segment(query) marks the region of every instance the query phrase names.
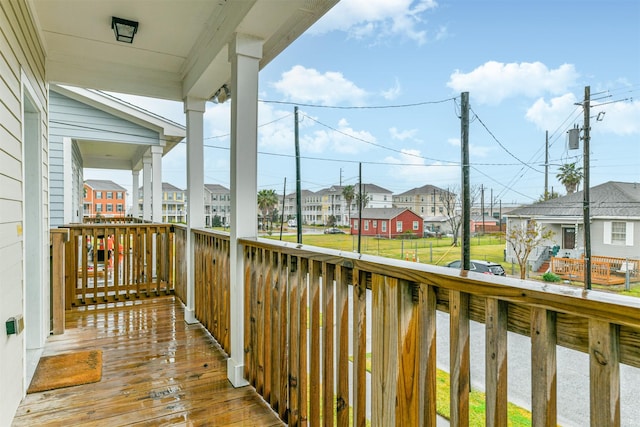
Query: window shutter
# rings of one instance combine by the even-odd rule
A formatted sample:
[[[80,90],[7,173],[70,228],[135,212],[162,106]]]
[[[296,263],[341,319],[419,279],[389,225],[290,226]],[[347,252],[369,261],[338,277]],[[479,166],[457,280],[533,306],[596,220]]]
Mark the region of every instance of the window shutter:
[[[634,234],[634,223],[632,222],[627,222],[626,225],[626,246],[633,246],[634,242],[633,240]]]
[[[604,237],[603,243],[608,245],[612,244],[612,238],[611,234],[612,224],[611,222],[605,221],[604,224],[603,239]]]

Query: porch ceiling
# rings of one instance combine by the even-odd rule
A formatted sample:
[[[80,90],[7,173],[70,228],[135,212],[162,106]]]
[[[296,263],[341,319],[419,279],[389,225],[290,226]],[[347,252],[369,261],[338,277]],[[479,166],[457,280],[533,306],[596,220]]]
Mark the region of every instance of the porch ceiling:
[[[244,33],[264,40],[261,68],[267,64],[334,5],[339,0],[245,0],[241,1],[213,0],[149,1],[114,0],[86,1],[59,0],[27,0],[37,25],[46,54],[45,64],[47,81],[51,82],[124,93],[181,101],[187,96],[209,100],[218,88],[229,81],[231,73],[228,57],[227,46],[235,33]],[[140,22],[138,31],[132,44],[117,42],[111,28],[112,16]]]

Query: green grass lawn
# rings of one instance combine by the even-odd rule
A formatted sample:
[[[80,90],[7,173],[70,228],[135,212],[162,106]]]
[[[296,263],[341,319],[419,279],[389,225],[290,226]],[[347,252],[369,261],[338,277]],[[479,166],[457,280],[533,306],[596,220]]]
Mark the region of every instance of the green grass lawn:
[[[389,239],[362,236],[360,245],[362,254],[374,255],[397,259],[402,259],[438,265],[444,265],[451,261],[460,259],[460,246],[454,247],[452,238]],[[505,239],[501,236],[489,235],[474,237],[471,241],[471,258],[485,260],[504,264]],[[345,234],[336,234],[332,235],[318,234],[303,234],[302,239],[303,244],[352,252],[357,251],[358,243],[358,237]],[[283,241],[296,242],[297,235],[287,234],[282,237]],[[274,232],[271,236],[265,235],[264,237],[279,240],[279,232]]]

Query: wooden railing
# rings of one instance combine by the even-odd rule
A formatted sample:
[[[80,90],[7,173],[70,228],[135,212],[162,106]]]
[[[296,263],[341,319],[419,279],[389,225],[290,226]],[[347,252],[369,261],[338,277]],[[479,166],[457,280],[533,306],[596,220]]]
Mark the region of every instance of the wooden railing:
[[[68,226],[70,237],[65,246],[65,305],[67,309],[78,305],[123,300],[145,296],[173,293],[174,281],[174,250],[171,226],[167,224],[87,224]]]
[[[129,216],[125,216],[103,217],[104,216],[94,217],[96,216],[91,217],[87,216],[88,217],[83,217],[83,223],[86,224],[141,224],[146,223],[150,224],[151,222],[140,218],[136,218]]]
[[[637,260],[626,260],[622,258],[599,256],[592,256],[591,263],[591,278],[593,283],[607,285],[621,284],[625,282],[623,267],[626,262],[632,277],[637,270]],[[585,263],[584,259],[580,259],[551,257],[551,271],[566,279],[573,280],[583,281],[584,277]]]
[[[555,285],[551,286],[529,281],[464,273],[452,269],[256,239],[240,239],[244,249],[245,277],[245,376],[288,425],[299,425],[337,410],[336,421],[341,426],[349,424],[349,406],[353,411],[354,425],[363,425],[368,404],[373,425],[436,425],[436,311],[441,310],[450,313],[450,343],[451,425],[468,425],[470,376],[470,320],[486,323],[486,425],[507,425],[507,330],[531,337],[532,389],[532,425],[557,425],[556,380],[556,347],[562,346],[588,353],[591,359],[590,400],[592,426],[620,425],[619,363],[640,367],[640,303],[637,299]],[[370,315],[372,332],[371,402],[366,399],[366,355],[367,319]],[[352,352],[349,351],[349,310],[353,313]],[[372,293],[372,311],[367,312],[365,300],[367,290]],[[353,355],[353,378],[349,376],[349,354]],[[348,293],[353,295],[350,307]]]

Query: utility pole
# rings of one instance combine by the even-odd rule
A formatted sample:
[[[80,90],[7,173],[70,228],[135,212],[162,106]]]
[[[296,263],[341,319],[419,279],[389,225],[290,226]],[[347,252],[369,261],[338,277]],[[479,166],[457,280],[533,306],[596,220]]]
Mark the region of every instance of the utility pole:
[[[361,251],[361,240],[362,220],[363,200],[362,169],[362,165],[363,164],[359,163],[359,193],[360,195],[358,205],[359,214],[358,221],[358,230],[357,251],[360,255]]]
[[[296,105],[294,108],[294,118],[295,122],[294,133],[295,145],[296,167],[296,201],[297,243],[302,244],[302,225],[301,192],[300,158],[299,136],[298,117],[298,108]]]
[[[584,171],[583,208],[584,236],[584,242],[585,246],[584,251],[585,272],[584,277],[584,286],[587,290],[591,289],[591,253],[590,218],[590,195],[589,170],[590,166],[589,153],[590,131],[590,86],[586,86],[585,89],[583,109],[584,111],[584,134],[583,155],[584,163],[583,167]]]
[[[545,174],[544,195],[544,199],[545,201],[549,199],[548,186],[548,178],[549,156],[549,148],[548,129],[546,132],[545,153]]]
[[[470,215],[471,209],[470,204],[471,198],[470,194],[469,157],[469,140],[468,136],[469,128],[469,92],[462,92],[461,97],[461,155],[462,177],[462,235],[461,266],[463,270],[470,270]]]

